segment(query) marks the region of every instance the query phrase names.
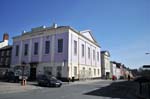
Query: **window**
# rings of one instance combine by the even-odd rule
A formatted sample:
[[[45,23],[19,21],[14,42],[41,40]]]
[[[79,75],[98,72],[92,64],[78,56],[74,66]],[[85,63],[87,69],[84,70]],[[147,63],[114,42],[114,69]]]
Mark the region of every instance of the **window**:
[[[77,41],[74,40],[74,54],[77,55]]]
[[[7,53],[7,56],[10,56],[10,51],[8,49],[6,53]]]
[[[97,61],[99,61],[99,52],[97,52]]]
[[[82,57],[84,57],[84,44],[82,44]]]
[[[4,56],[4,51],[2,51],[1,54],[1,56]]]
[[[28,54],[28,44],[25,44],[24,47],[24,55],[27,56]]]
[[[90,60],[90,48],[88,46],[88,57]]]
[[[94,75],[96,75],[96,69],[94,69]]]
[[[62,53],[63,51],[63,39],[58,39],[58,53]]]
[[[99,69],[97,70],[98,72],[98,76],[99,74]]]
[[[9,64],[8,61],[9,61],[7,57],[5,60],[5,64],[8,65]]]
[[[76,78],[77,74],[77,67],[75,65],[74,70],[74,75]]]
[[[50,50],[50,41],[46,41],[45,44],[45,54],[49,54]]]
[[[57,69],[57,77],[60,78],[61,78],[62,67],[60,66],[58,66]]]
[[[38,55],[38,43],[36,41],[34,44],[34,55]]]
[[[52,70],[54,69],[51,67],[44,67],[44,74],[52,75]]]
[[[85,77],[85,67],[82,68],[83,72],[83,77]]]
[[[95,50],[93,50],[93,60],[95,60]]]
[[[91,72],[91,68],[89,68],[89,77],[93,76],[91,75],[92,73]]]
[[[20,55],[19,54],[19,45],[16,45],[16,56]]]

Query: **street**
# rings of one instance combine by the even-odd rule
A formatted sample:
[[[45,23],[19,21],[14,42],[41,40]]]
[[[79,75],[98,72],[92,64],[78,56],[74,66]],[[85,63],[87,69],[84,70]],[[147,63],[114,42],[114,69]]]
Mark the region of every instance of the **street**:
[[[108,80],[97,80],[95,81],[88,81],[76,82],[68,84],[63,85],[61,88],[55,88],[43,87],[31,90],[25,92],[21,92],[0,94],[0,99],[130,99],[135,99],[137,98],[129,97],[121,97],[123,96],[119,93],[122,93],[120,87],[118,88],[120,89],[118,95],[115,95],[112,89],[114,90],[113,86],[111,89],[109,86],[112,84],[112,81]],[[108,96],[104,93],[107,91],[109,92]],[[121,81],[117,81],[116,84],[122,83]],[[125,92],[130,89],[128,88],[124,90],[126,91]],[[99,93],[103,93],[102,95]],[[116,92],[118,91],[116,90],[115,90]],[[102,89],[104,88],[105,90]],[[112,95],[109,94],[111,93]],[[122,86],[121,84],[120,86]],[[109,88],[107,88],[108,86]],[[126,92],[125,94],[127,94]]]

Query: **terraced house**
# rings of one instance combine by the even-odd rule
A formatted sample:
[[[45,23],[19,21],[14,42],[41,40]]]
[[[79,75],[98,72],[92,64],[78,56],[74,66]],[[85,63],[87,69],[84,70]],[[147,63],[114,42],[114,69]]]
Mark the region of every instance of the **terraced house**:
[[[24,32],[20,35],[15,37],[13,37],[13,41],[12,60],[12,68],[16,68],[20,66],[21,67],[24,62],[27,69],[27,73],[30,77],[32,79],[36,79],[37,74],[48,74],[53,75],[62,79],[66,79],[74,77],[76,79],[94,78],[101,77],[101,70],[100,47],[99,45],[92,35],[91,31],[89,30],[81,31],[77,31],[71,27],[69,26],[57,26],[56,24],[52,24],[54,25],[50,27],[40,26],[42,27],[33,28],[28,32]]]

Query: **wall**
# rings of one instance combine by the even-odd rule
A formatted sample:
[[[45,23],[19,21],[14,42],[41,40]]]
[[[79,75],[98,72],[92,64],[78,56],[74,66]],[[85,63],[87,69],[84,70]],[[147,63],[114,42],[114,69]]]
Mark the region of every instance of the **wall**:
[[[94,44],[88,40],[82,37],[81,34],[78,34],[73,31],[70,30],[69,33],[69,57],[68,55],[69,59],[68,63],[70,70],[69,75],[70,77],[75,76],[74,73],[74,67],[77,67],[78,68],[77,73],[78,77],[81,77],[82,71],[84,72],[83,68],[85,68],[85,71],[88,72],[89,70],[89,68],[91,68],[92,74],[91,78],[92,77],[100,77],[101,75],[101,66],[100,61],[101,63],[100,58],[101,60],[100,55],[100,48],[98,47]],[[74,51],[74,40],[77,41],[77,53],[75,56]],[[95,68],[97,72],[99,68],[99,75],[96,74],[95,76],[93,73],[93,71]],[[82,43],[84,46],[84,56],[82,56]],[[90,49],[90,58],[88,58],[88,46]],[[95,50],[95,59],[93,59],[93,50]],[[99,61],[97,61],[97,52],[99,52]]]

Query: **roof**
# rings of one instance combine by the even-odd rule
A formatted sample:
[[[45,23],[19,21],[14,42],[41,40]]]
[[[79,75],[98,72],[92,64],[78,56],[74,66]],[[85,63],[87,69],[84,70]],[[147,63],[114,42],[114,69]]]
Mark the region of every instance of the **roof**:
[[[12,45],[10,45],[0,48],[0,50],[3,50],[12,48]]]
[[[105,54],[109,56],[110,58],[110,54],[109,51],[105,50],[106,51],[101,51],[102,54]]]
[[[94,37],[93,38],[92,31],[90,30],[83,30],[85,31],[80,31],[80,33],[92,41],[96,43],[97,43],[97,42]]]
[[[54,26],[50,27],[40,26],[41,27],[32,28],[31,31],[27,32],[23,32],[21,35],[13,37],[13,39],[20,37],[24,35],[25,35],[37,32],[42,32],[48,30],[61,28],[65,28],[69,29],[73,31],[79,35],[83,37],[89,41],[95,44],[100,47],[100,46],[94,38],[92,34],[91,30],[78,31],[75,29],[69,26],[62,26],[52,27]]]

